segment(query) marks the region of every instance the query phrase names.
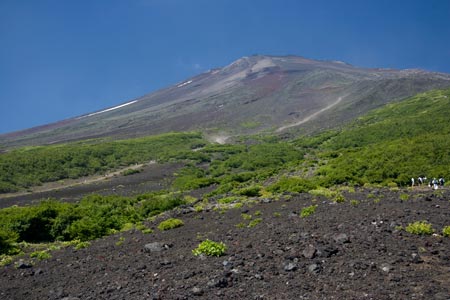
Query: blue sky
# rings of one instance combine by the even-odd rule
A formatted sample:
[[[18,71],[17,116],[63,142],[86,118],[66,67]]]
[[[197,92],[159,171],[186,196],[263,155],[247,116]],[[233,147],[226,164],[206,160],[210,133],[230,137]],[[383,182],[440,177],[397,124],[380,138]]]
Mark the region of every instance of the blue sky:
[[[415,68],[450,73],[450,1],[444,0],[375,0],[297,1],[291,0],[71,0],[0,0],[0,133],[8,132],[48,123],[113,106],[175,83],[212,68],[226,65],[241,57],[256,54],[284,55],[293,54],[315,59],[341,60],[360,67]]]

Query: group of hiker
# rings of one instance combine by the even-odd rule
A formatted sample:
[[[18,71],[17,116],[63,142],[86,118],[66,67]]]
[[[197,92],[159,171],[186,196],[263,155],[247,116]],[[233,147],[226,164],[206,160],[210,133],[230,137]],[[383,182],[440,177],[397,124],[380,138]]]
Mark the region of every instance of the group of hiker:
[[[437,189],[440,187],[443,187],[445,183],[445,181],[443,177],[441,177],[438,179],[434,178],[429,180],[428,183],[428,187],[430,187],[436,190]],[[411,178],[411,186],[415,186],[416,185],[421,186],[427,183],[427,177],[423,176],[419,176],[417,179],[417,183],[416,184],[415,178]]]

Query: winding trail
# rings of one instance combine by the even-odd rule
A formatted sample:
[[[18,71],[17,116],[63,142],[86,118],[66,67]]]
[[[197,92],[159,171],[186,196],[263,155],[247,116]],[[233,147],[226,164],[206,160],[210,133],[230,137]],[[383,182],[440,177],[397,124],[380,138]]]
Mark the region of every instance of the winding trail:
[[[287,125],[281,127],[276,130],[276,132],[280,132],[286,129],[300,125],[307,122],[316,117],[320,114],[330,109],[340,103],[343,99],[343,98],[341,95],[336,101],[325,107],[317,111],[303,119],[297,122]]]

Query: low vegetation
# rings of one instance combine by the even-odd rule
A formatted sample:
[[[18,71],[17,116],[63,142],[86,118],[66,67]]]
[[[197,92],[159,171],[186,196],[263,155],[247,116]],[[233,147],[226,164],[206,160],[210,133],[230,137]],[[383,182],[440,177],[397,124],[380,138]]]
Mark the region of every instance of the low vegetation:
[[[227,249],[226,245],[222,242],[215,242],[208,239],[200,243],[196,249],[192,250],[192,253],[196,256],[203,255],[201,254],[208,256],[220,256],[224,255]]]
[[[92,195],[85,197],[78,203],[62,203],[55,200],[44,201],[38,205],[26,207],[12,207],[0,210],[0,254],[7,255],[17,253],[17,242],[30,242],[77,241],[76,247],[94,239],[129,228],[152,231],[147,228],[138,229],[142,221],[190,201],[199,213],[213,203],[221,212],[232,205],[237,208],[262,198],[280,199],[294,193],[308,192],[317,197],[324,197],[337,203],[346,201],[345,196],[356,186],[387,186],[393,189],[409,185],[411,177],[422,175],[450,178],[450,138],[450,120],[448,116],[450,104],[450,90],[428,92],[375,110],[342,129],[289,139],[273,136],[255,136],[243,137],[234,144],[219,145],[206,143],[200,133],[173,133],[144,138],[116,141],[92,140],[65,144],[17,149],[0,155],[0,193],[13,192],[47,182],[103,173],[119,168],[128,168],[121,175],[130,175],[140,170],[132,170],[129,165],[155,161],[161,162],[178,161],[183,163],[184,167],[177,171],[170,190],[130,197]],[[406,226],[407,231],[416,234],[428,234],[433,231],[430,224],[417,222]],[[201,199],[183,197],[182,193],[205,187],[210,189]],[[261,219],[244,216],[243,228],[257,225]],[[301,216],[306,217],[315,212],[316,204],[302,209]],[[169,229],[181,224],[177,222],[168,220],[160,227]],[[402,194],[399,199],[408,200],[407,194]],[[381,199],[373,195],[375,204]]]
[[[301,210],[300,216],[303,218],[307,217],[313,214],[316,210],[318,206],[316,205],[313,205],[306,207]]]
[[[405,229],[408,232],[412,234],[421,235],[431,235],[434,231],[431,224],[426,221],[416,221],[416,222],[408,224]]]
[[[174,218],[170,218],[166,220],[161,222],[158,226],[158,230],[159,229],[162,231],[164,231],[172,229],[183,226],[184,224],[182,220]]]
[[[88,140],[88,141],[50,146],[28,147],[11,151],[0,155],[0,193],[13,192],[25,188],[42,184],[42,183],[103,173],[121,166],[126,166],[138,163],[144,163],[152,160],[159,161],[166,161],[170,159],[181,159],[194,155],[191,150],[206,144],[199,133],[170,133],[170,134],[118,141]],[[139,170],[127,170],[124,175],[129,175]]]
[[[16,252],[16,243],[22,241],[35,243],[59,241],[75,241],[75,248],[82,248],[84,242],[123,230],[129,224],[139,226],[143,220],[185,203],[180,196],[169,193],[160,192],[131,197],[89,195],[85,197],[78,203],[64,203],[53,200],[44,201],[35,206],[19,207],[11,207],[0,210],[0,254],[7,254]]]

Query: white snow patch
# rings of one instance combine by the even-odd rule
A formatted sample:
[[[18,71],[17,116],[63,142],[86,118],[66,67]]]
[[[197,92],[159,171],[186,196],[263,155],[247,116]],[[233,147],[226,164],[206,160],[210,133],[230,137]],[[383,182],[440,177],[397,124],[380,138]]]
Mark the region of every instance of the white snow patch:
[[[176,86],[178,87],[182,87],[189,84],[193,82],[194,81],[191,80],[187,81]]]
[[[82,116],[77,119],[85,118],[83,117],[88,117],[92,116],[106,112],[118,109],[132,104],[137,102],[139,100],[136,100],[120,105],[110,108],[97,112],[93,113],[83,116]]]

